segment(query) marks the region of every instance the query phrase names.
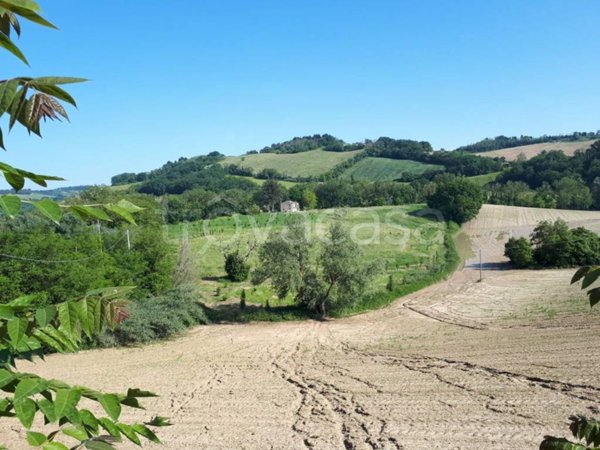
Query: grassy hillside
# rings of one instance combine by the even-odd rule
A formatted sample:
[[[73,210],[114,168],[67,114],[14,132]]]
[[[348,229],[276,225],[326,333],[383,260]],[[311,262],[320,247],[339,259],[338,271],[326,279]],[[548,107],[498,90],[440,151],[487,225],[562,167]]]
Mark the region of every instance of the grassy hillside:
[[[251,177],[233,175],[234,177],[251,181],[259,186],[261,186],[268,180]],[[278,180],[278,184],[279,183],[288,189],[298,184],[299,183],[291,181],[283,180]]]
[[[304,177],[321,175],[332,169],[337,165],[351,158],[360,152],[361,150],[346,152],[327,152],[320,149],[300,153],[288,154],[281,154],[267,153],[227,157],[221,164],[233,164],[252,169],[256,174],[264,169],[274,169],[283,174],[293,177]]]
[[[528,159],[530,159],[544,151],[561,150],[568,156],[572,156],[577,150],[586,150],[597,140],[588,140],[586,141],[564,142],[556,142],[535,144],[508,148],[497,150],[484,152],[475,154],[480,156],[491,157],[504,157],[508,161],[514,161],[522,154]]]
[[[400,160],[385,158],[379,158],[369,157],[359,161],[359,162],[348,169],[342,174],[342,178],[359,180],[378,181],[386,181],[398,179],[404,174],[421,174],[428,170],[439,169],[443,169],[443,166],[423,163],[410,160]]]
[[[411,212],[421,208],[415,204],[407,206],[346,209],[314,211],[300,213],[311,225],[311,235],[318,241],[325,234],[329,226],[338,216],[360,241],[366,260],[382,262],[382,269],[373,286],[375,291],[384,291],[390,274],[398,286],[424,279],[431,274],[431,266],[445,259],[445,249],[443,241],[444,224],[413,216]],[[266,284],[253,288],[249,282],[233,283],[225,280],[224,263],[221,247],[241,240],[243,248],[248,241],[264,242],[270,232],[280,230],[298,214],[272,214],[264,213],[253,216],[220,217],[208,221],[168,226],[169,238],[175,244],[180,242],[184,225],[186,226],[192,254],[197,256],[195,263],[196,287],[208,301],[219,302],[238,299],[242,288],[248,289],[248,302],[262,304],[268,300],[272,305],[291,304],[291,298],[279,302]],[[250,261],[254,268],[256,262],[256,251]]]
[[[489,183],[494,182],[501,173],[502,172],[493,172],[488,174],[480,175],[469,177],[470,180],[474,182],[480,186],[484,186]]]

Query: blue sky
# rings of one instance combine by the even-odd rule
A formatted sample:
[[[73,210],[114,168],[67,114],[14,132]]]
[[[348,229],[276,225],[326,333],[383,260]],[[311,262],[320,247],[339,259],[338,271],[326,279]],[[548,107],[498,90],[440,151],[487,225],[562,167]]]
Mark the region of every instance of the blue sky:
[[[436,148],[452,148],[494,135],[547,134],[600,129],[600,84],[597,77],[600,72],[600,3],[596,0],[387,1],[321,0],[286,1],[198,0],[104,0],[100,1],[40,0],[45,16],[59,26],[59,32],[26,25],[20,44],[32,64],[30,69],[0,52],[1,77],[56,75],[83,76],[93,81],[70,89],[79,102],[79,110],[70,109],[72,124],[46,124],[43,141],[15,130],[7,139],[8,151],[0,159],[21,168],[67,177],[66,185],[107,183],[116,172],[151,170],[170,160],[217,150],[226,154],[237,154],[301,135],[327,132],[350,142],[382,136],[428,140]]]

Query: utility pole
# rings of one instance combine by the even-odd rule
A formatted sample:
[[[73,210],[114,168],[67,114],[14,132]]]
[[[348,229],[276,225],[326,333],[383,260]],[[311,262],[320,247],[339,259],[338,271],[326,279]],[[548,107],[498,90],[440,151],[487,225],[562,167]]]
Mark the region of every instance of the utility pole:
[[[131,250],[130,234],[130,230],[128,229],[126,229],[127,246],[129,253]]]

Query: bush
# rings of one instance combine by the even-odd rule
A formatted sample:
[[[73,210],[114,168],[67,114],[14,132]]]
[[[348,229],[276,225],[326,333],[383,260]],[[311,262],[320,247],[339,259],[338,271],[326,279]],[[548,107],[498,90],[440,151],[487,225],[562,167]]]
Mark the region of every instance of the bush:
[[[106,336],[103,342],[109,342],[113,338],[116,345],[135,345],[172,337],[192,326],[200,324],[207,324],[208,320],[201,305],[190,290],[180,288],[168,292],[163,295],[155,297],[149,297],[132,303],[130,310],[130,317]]]
[[[225,259],[225,270],[229,279],[235,282],[239,282],[243,281],[247,279],[249,274],[250,268],[249,264],[247,264],[246,259],[240,254],[239,250],[226,254]]]
[[[525,268],[531,266],[533,262],[533,250],[530,242],[526,238],[520,237],[522,238],[510,238],[508,242],[505,245],[505,250],[504,255],[509,258],[513,265],[518,268]]]

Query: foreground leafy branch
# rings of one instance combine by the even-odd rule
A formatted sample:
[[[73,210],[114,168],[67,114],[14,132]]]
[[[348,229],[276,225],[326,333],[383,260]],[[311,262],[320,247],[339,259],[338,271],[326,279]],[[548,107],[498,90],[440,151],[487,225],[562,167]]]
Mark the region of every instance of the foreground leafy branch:
[[[565,438],[559,438],[551,436],[546,436],[540,446],[540,450],[596,450],[600,448],[600,422],[584,416],[573,416],[568,419],[571,421],[570,428],[573,435],[577,440],[586,442],[585,444],[573,442]],[[597,281],[600,276],[600,266],[583,266],[572,277],[571,284],[576,283],[582,279],[581,289],[586,289]],[[594,307],[600,300],[600,287],[596,287],[587,291],[590,303],[590,307]]]
[[[572,416],[568,419],[571,421],[570,428],[572,434],[579,442],[573,442],[565,438],[558,438],[550,436],[546,436],[540,446],[540,450],[597,450],[600,445],[600,423],[593,419],[590,419],[583,416]]]
[[[156,397],[152,392],[129,388],[124,394],[102,392],[83,386],[71,386],[61,381],[44,379],[34,374],[16,371],[18,360],[40,357],[49,352],[75,352],[87,340],[100,333],[107,327],[114,327],[128,317],[126,307],[126,295],[132,288],[120,288],[97,289],[79,299],[41,308],[35,307],[36,296],[24,296],[6,303],[0,298],[0,420],[16,418],[27,431],[27,440],[30,445],[48,450],[66,450],[69,441],[72,449],[108,450],[124,438],[140,446],[143,439],[158,443],[159,439],[151,428],[170,425],[164,417],[156,417],[144,423],[127,424],[120,421],[123,407],[142,408],[139,398]],[[19,124],[29,132],[41,136],[40,121],[68,119],[67,113],[60,101],[76,106],[75,100],[60,86],[85,81],[81,78],[63,77],[15,77],[0,80],[0,119],[8,115],[8,130]],[[15,195],[1,195],[0,200],[0,211],[9,217],[14,217],[21,209],[23,204],[29,204],[50,220],[58,223],[66,212],[85,220],[104,221],[119,219],[134,223],[133,215],[142,209],[127,201],[110,204],[86,205],[63,205],[47,199],[37,201],[23,200]],[[28,64],[26,58],[12,38],[21,34],[20,19],[25,19],[37,24],[52,28],[56,27],[39,15],[40,9],[34,0],[0,0],[0,47]],[[0,162],[0,174],[17,193],[28,180],[46,188],[48,181],[63,180],[59,177],[37,174]],[[105,414],[94,414],[89,408],[95,404],[99,405]],[[3,131],[0,126],[0,147],[5,149]],[[43,422],[44,432],[33,430],[40,428]]]
[[[586,289],[590,286],[600,278],[600,266],[584,266],[579,269],[574,275],[571,281],[571,285],[581,280],[582,280],[581,288]],[[591,307],[595,306],[600,300],[600,287],[595,287],[595,288],[588,290],[587,293]]]
[[[0,390],[6,394],[0,401],[0,416],[17,418],[28,431],[27,435],[29,444],[54,450],[68,448],[57,440],[63,435],[78,441],[76,448],[88,448],[92,449],[109,448],[124,437],[140,446],[142,437],[158,443],[159,439],[149,427],[169,425],[164,418],[156,417],[148,422],[130,425],[119,422],[122,406],[142,409],[139,398],[156,397],[153,393],[137,389],[128,389],[126,394],[104,393],[82,386],[70,386],[58,380],[46,380],[34,374],[16,372],[16,360],[23,358],[31,359],[35,355],[42,356],[46,351],[69,352],[77,350],[85,339],[101,332],[106,325],[113,327],[126,318],[125,296],[132,288],[107,288],[93,291],[80,299],[41,308],[33,308],[36,296],[25,296],[0,306]],[[82,406],[84,399],[102,405],[107,417],[98,417]],[[40,415],[45,425],[55,425],[55,429],[46,434],[31,430],[36,415]]]

